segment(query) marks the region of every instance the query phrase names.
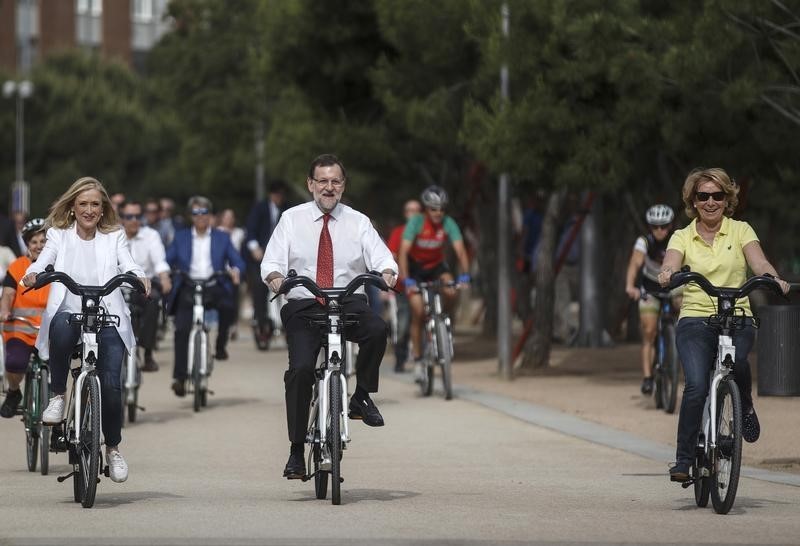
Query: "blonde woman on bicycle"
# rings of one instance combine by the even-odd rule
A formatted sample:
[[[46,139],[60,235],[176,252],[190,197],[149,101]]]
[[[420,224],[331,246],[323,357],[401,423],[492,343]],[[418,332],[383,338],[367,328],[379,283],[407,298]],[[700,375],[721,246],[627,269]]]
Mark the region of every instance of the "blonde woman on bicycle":
[[[77,180],[53,205],[47,218],[47,241],[37,261],[30,265],[22,281],[25,286],[33,287],[37,275],[51,265],[58,271],[66,273],[79,284],[100,286],[119,273],[131,272],[141,279],[148,294],[150,283],[142,269],[131,257],[125,232],[121,227],[106,190],[97,179],[84,177]],[[118,288],[101,302],[107,313],[120,317],[119,326],[104,327],[98,336],[102,349],[97,365],[102,387],[102,431],[105,439],[107,460],[112,481],[124,482],[128,475],[128,467],[118,448],[121,441],[122,413],[121,368],[126,352],[132,349],[135,343],[129,311],[121,292]],[[52,397],[42,416],[42,422],[49,425],[62,423],[65,403],[64,399],[70,358],[81,335],[80,325],[69,323],[70,313],[81,313],[81,299],[67,291],[62,284],[51,287],[36,346],[41,357],[50,361]]]

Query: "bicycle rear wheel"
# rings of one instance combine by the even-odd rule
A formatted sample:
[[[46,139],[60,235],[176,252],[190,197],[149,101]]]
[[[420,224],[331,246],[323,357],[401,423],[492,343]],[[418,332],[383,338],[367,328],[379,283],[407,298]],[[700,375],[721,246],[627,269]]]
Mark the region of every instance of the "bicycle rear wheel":
[[[41,422],[41,416],[44,410],[44,405],[49,399],[49,375],[47,367],[41,367],[39,372],[38,395],[38,399],[36,419],[39,424],[40,456],[40,471],[41,475],[47,475],[49,471],[50,428]]]
[[[729,378],[720,382],[717,401],[717,447],[713,451],[711,485],[711,497],[714,510],[720,514],[726,514],[732,508],[737,492],[740,472],[742,440],[741,431],[742,410],[740,394],[738,388],[733,379]]]
[[[322,452],[318,441],[312,445],[312,455],[314,475],[315,494],[317,499],[321,500],[326,498],[327,494],[328,476],[328,472],[321,470]],[[317,441],[319,437],[317,434]]]
[[[675,326],[670,322],[664,326],[663,334],[664,351],[663,356],[661,380],[662,380],[661,397],[661,406],[665,412],[670,414],[674,413],[676,406],[680,369],[677,353],[675,333]]]
[[[38,393],[34,387],[35,380],[33,373],[29,371],[25,377],[25,384],[23,397],[25,404],[23,423],[25,428],[26,438],[26,451],[27,467],[30,472],[35,472],[37,468],[39,441],[39,427],[36,421],[35,416],[37,409],[37,403]]]
[[[706,466],[704,454],[700,453],[697,456],[692,469],[692,475],[695,479],[694,484],[694,493],[697,506],[703,508],[707,506],[710,492],[709,478],[700,476],[701,473]]]
[[[100,457],[101,414],[99,386],[95,375],[88,375],[82,388],[82,401],[83,405],[81,413],[80,438],[77,447],[78,462],[80,470],[79,474],[81,479],[81,503],[84,508],[91,508],[94,502],[99,473]]]
[[[434,342],[431,333],[426,330],[424,333],[425,338],[424,343],[422,363],[423,369],[422,376],[419,384],[422,395],[426,397],[431,395],[433,391],[434,375],[434,363],[436,363]]]
[[[341,495],[340,491],[341,481],[340,465],[342,450],[341,428],[340,428],[343,410],[342,393],[342,386],[340,376],[340,372],[332,372],[330,376],[329,385],[330,402],[329,411],[329,425],[327,439],[331,461],[331,490],[332,504],[337,505],[341,504]]]
[[[452,373],[451,369],[452,359],[452,348],[450,344],[450,333],[445,320],[441,317],[436,319],[436,341],[437,345],[438,361],[441,367],[444,392],[446,400],[452,400]]]

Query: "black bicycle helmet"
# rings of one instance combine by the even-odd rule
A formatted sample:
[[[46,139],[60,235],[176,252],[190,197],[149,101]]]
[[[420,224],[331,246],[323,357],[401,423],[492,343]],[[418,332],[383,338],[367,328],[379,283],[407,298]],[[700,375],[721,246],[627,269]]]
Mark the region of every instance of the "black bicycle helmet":
[[[438,208],[443,208],[447,205],[448,199],[447,192],[439,186],[435,185],[431,185],[424,190],[421,195],[421,201],[425,207]]]
[[[22,238],[26,245],[35,234],[45,231],[45,220],[41,218],[35,218],[26,222],[23,227],[21,231]]]

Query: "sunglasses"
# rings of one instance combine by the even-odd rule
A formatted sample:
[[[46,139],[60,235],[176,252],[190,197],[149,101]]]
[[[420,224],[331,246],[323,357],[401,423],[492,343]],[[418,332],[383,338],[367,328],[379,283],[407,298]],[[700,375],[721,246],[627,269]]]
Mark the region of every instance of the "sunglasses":
[[[155,214],[159,213],[159,209],[147,209],[146,208],[145,213],[150,214]]]
[[[192,209],[191,214],[193,216],[205,215],[209,213],[209,209],[207,208],[199,208],[195,209]]]
[[[141,215],[131,214],[120,214],[121,219],[124,220],[141,220]]]
[[[726,195],[724,191],[712,192],[702,192],[698,191],[695,196],[698,201],[703,202],[708,201],[709,198],[713,198],[714,201],[719,202],[723,201]]]

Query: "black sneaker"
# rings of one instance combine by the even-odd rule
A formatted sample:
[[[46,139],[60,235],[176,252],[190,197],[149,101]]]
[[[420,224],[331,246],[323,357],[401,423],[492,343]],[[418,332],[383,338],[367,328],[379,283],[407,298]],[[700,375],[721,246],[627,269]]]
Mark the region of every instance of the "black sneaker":
[[[305,477],[306,469],[303,455],[299,454],[291,453],[284,469],[283,476],[289,479],[302,479]]]
[[[350,419],[363,420],[364,424],[374,427],[384,426],[384,421],[382,416],[372,400],[369,396],[360,400],[353,396],[350,401],[348,414]]]
[[[760,435],[760,424],[754,408],[752,408],[748,411],[743,412],[742,431],[742,436],[744,440],[750,443],[757,441]]]
[[[685,463],[676,463],[675,466],[671,467],[669,471],[670,475],[670,480],[674,482],[678,482],[682,483],[689,480],[689,465]]]
[[[652,394],[654,381],[652,377],[646,377],[642,379],[641,390],[642,395],[648,395]]]
[[[214,359],[218,361],[224,361],[228,360],[229,356],[226,350],[224,349],[217,349],[217,350],[214,355]]]
[[[22,391],[18,389],[16,390],[9,390],[3,403],[0,407],[0,415],[4,418],[11,418],[16,415],[18,406],[22,399]]]

